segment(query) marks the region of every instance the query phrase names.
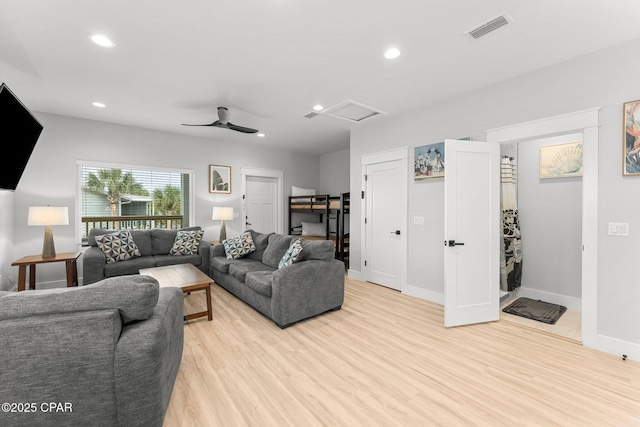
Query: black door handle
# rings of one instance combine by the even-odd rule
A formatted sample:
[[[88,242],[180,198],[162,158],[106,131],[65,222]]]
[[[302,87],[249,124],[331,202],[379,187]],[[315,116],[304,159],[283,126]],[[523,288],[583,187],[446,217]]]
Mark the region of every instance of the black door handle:
[[[455,242],[455,240],[451,240],[447,241],[449,242],[445,241],[445,246],[454,247],[452,246],[464,245],[464,243]]]
[[[392,234],[399,235],[401,234],[400,230],[397,230],[390,232]]]

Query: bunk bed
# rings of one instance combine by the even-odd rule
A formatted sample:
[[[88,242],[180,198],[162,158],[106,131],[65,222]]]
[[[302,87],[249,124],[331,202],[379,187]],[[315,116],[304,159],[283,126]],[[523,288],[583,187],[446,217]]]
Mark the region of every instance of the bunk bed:
[[[348,267],[348,233],[349,193],[344,193],[339,196],[321,195],[289,196],[289,210],[288,219],[290,235],[298,235],[308,240],[333,240],[336,247],[336,258],[344,262]],[[300,225],[294,225],[295,214],[311,214],[316,215],[315,222],[297,221]]]

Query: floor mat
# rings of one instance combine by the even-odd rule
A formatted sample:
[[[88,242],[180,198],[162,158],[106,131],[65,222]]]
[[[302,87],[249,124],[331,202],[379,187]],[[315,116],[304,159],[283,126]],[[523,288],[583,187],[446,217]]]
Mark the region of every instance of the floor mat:
[[[503,312],[538,321],[549,324],[555,324],[557,321],[567,309],[566,307],[533,299],[521,297],[516,300],[502,310]]]

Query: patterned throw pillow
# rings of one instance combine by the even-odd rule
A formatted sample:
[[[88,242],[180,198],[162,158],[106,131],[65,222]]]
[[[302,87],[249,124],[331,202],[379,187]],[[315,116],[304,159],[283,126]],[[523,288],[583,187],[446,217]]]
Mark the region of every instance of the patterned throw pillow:
[[[297,239],[292,242],[290,246],[286,252],[283,256],[278,265],[278,269],[292,265],[298,259],[303,248],[300,239]]]
[[[127,260],[136,257],[140,257],[141,254],[129,231],[122,231],[113,233],[96,236],[95,239],[98,246],[103,252],[105,255],[108,263],[113,263],[119,261]]]
[[[237,259],[242,257],[256,250],[256,247],[253,240],[250,232],[246,231],[239,236],[234,238],[227,239],[222,242],[225,250],[226,258],[229,259]]]
[[[204,234],[204,230],[195,230],[191,231],[178,231],[175,239],[174,244],[169,253],[169,255],[197,255],[200,242]]]

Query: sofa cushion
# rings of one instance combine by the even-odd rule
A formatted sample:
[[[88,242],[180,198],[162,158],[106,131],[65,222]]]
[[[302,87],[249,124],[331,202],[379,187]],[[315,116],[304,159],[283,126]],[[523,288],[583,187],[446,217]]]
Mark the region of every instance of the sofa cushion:
[[[289,247],[294,236],[283,235],[277,234],[272,234],[269,238],[269,243],[263,255],[262,260],[263,263],[274,268],[277,268],[280,261]]]
[[[138,257],[123,261],[104,265],[104,277],[112,277],[126,275],[138,274],[140,269],[156,267],[156,262],[153,256],[145,256],[141,257]]]
[[[215,269],[223,273],[228,273],[229,265],[236,261],[225,257],[216,256],[211,258],[211,266]]]
[[[298,261],[311,260],[320,260],[333,259],[335,256],[335,246],[333,241],[329,240],[309,240],[301,239],[302,249]]]
[[[197,255],[199,245],[204,233],[203,230],[195,230],[191,231],[178,231],[175,238],[173,246],[168,255]]]
[[[152,257],[155,261],[155,266],[157,267],[173,265],[190,263],[195,266],[199,267],[201,263],[201,255],[156,255]]]
[[[193,231],[202,230],[198,225],[193,227],[186,227],[178,230],[168,229],[151,229],[152,255],[168,255],[174,243],[178,231]]]
[[[274,233],[261,233],[250,229],[246,232],[250,232],[255,246],[256,250],[246,255],[247,258],[262,261],[263,254],[268,244],[269,236]]]
[[[272,285],[273,273],[269,271],[255,271],[253,272],[247,272],[245,280],[245,285],[258,293],[267,297],[272,297]]]
[[[245,278],[247,273],[251,272],[260,271],[266,271],[271,272],[277,269],[264,264],[259,261],[246,259],[240,259],[235,261],[229,265],[228,273],[235,278],[241,282],[245,282]]]
[[[291,242],[289,247],[278,264],[278,268],[284,268],[291,265],[297,261],[303,248],[301,244],[300,239],[296,239]]]
[[[227,239],[222,242],[225,250],[226,257],[229,259],[238,259],[243,257],[256,250],[251,233],[247,231],[236,237]]]
[[[107,264],[127,260],[131,258],[142,256],[137,246],[133,240],[131,233],[127,230],[123,230],[118,232],[100,235],[95,237],[96,242],[105,255]]]
[[[149,276],[124,276],[105,279],[87,286],[67,288],[61,288],[15,292],[0,297],[0,320],[50,314],[107,309],[118,309],[124,323],[140,320],[149,319],[158,301],[159,289],[158,281]]]

